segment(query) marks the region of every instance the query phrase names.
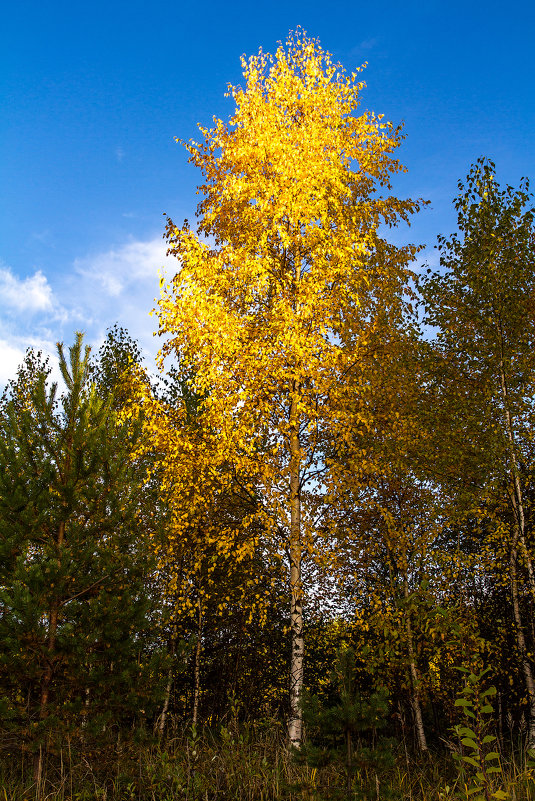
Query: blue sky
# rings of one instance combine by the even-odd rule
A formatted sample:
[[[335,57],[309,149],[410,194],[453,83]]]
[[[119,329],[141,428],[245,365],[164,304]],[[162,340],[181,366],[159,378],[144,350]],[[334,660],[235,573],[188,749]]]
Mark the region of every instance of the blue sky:
[[[426,258],[434,264],[437,233],[449,234],[456,224],[452,204],[458,181],[481,154],[496,161],[498,181],[517,185],[522,175],[535,178],[534,5],[530,2],[411,2],[287,2],[175,4],[92,0],[92,4],[18,1],[4,5],[0,38],[0,384],[13,374],[28,344],[52,351],[58,338],[71,343],[75,329],[85,330],[88,341],[98,345],[107,327],[117,321],[129,329],[150,357],[159,347],[152,334],[155,324],[148,314],[158,293],[158,269],[165,263],[164,212],[178,222],[194,218],[198,175],[173,137],[195,138],[197,121],[209,126],[213,115],[226,119],[233,106],[224,96],[227,83],[241,83],[240,55],[272,50],[299,24],[350,71],[367,60],[362,105],[397,123],[404,120],[406,139],[398,154],[410,171],[395,180],[395,194],[429,198],[432,207],[421,213],[409,232],[396,232],[394,237],[427,244]]]

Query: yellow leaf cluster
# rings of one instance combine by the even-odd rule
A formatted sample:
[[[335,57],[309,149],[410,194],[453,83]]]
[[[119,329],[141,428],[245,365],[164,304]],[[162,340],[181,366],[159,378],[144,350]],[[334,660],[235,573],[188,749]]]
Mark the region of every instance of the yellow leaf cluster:
[[[168,225],[170,248],[180,262],[175,278],[163,286],[158,308],[159,332],[165,339],[159,358],[177,353],[193,370],[192,388],[205,397],[202,420],[217,444],[210,457],[254,473],[272,518],[288,529],[289,470],[298,470],[303,491],[307,476],[316,475],[321,465],[320,450],[327,430],[332,432],[337,393],[366,343],[374,319],[369,309],[391,303],[408,281],[408,264],[417,249],[391,247],[379,237],[379,226],[405,220],[419,207],[418,202],[379,196],[378,191],[390,188],[390,176],[403,168],[393,155],[401,140],[401,131],[370,112],[358,113],[362,85],[356,72],[348,75],[317,42],[298,30],[273,56],[262,53],[242,61],[245,87],[229,87],[236,108],[227,123],[216,119],[212,128],[200,128],[202,140],[185,144],[191,160],[203,173],[198,231]],[[301,519],[303,543],[313,534],[305,502]],[[300,447],[291,454],[290,439],[296,433]]]

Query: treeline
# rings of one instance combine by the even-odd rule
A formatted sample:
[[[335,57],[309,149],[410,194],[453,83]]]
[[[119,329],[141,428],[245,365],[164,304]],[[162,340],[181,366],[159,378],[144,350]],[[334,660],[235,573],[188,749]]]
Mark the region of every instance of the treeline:
[[[283,728],[289,716],[287,559],[274,541],[260,486],[231,463],[212,463],[211,450],[221,433],[203,430],[203,397],[192,390],[191,371],[179,364],[155,385],[143,373],[139,349],[124,330],[114,327],[94,358],[79,333],[67,356],[59,345],[63,391],[50,379],[50,364],[32,350],[3,393],[0,410],[0,640],[2,759],[20,759],[38,787],[68,749],[92,754],[104,775],[124,744],[164,742],[189,726],[218,732],[245,723]],[[441,750],[462,718],[458,701],[469,671],[476,675],[490,668],[481,686],[494,687],[491,729],[504,756],[517,747],[533,747],[535,721],[533,600],[533,562],[535,302],[533,209],[527,187],[499,189],[491,162],[481,160],[472,170],[457,199],[459,234],[440,242],[441,270],[420,276],[412,303],[419,316],[406,314],[395,336],[385,337],[380,323],[344,389],[346,433],[341,444],[324,432],[317,487],[307,490],[321,513],[308,558],[304,558],[306,669],[305,717],[328,762],[331,742],[348,735],[342,717],[330,736],[319,710],[349,702],[331,668],[350,662],[350,695],[362,705],[350,735],[362,748],[377,726],[413,754]],[[376,692],[385,693],[380,715],[372,701]]]

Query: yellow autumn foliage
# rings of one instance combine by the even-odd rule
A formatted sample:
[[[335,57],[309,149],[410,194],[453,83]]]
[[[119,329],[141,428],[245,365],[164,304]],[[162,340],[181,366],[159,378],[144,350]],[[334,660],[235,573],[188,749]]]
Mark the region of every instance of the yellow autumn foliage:
[[[389,176],[403,168],[392,155],[401,141],[401,131],[372,113],[357,113],[362,85],[356,72],[349,75],[317,43],[298,31],[272,56],[262,53],[242,62],[246,88],[229,87],[236,109],[227,123],[216,119],[213,128],[200,128],[203,141],[186,143],[191,161],[203,172],[198,232],[169,225],[169,243],[180,264],[175,277],[164,286],[158,308],[160,333],[165,339],[160,358],[176,353],[193,369],[193,389],[206,396],[203,411],[204,426],[217,434],[218,459],[243,465],[252,463],[277,530],[288,525],[289,439],[291,406],[299,432],[299,472],[302,480],[319,468],[320,447],[340,383],[354,362],[367,331],[370,295],[380,304],[382,294],[398,292],[407,279],[406,268],[416,249],[387,246],[377,233],[380,225],[406,219],[419,203],[377,196],[377,189],[389,186]]]
[[[402,139],[401,130],[373,113],[359,111],[361,84],[358,71],[349,74],[315,41],[298,29],[273,56],[262,52],[242,62],[244,87],[228,87],[236,108],[227,122],[215,118],[213,128],[200,127],[201,140],[184,143],[191,161],[202,173],[197,231],[168,222],[168,242],[178,261],[177,274],[163,286],[157,311],[163,344],[159,360],[175,355],[191,370],[190,389],[203,398],[200,423],[204,437],[210,437],[209,470],[231,464],[235,473],[254,483],[258,501],[255,515],[281,557],[289,560],[292,660],[290,672],[290,741],[297,745],[301,740],[300,701],[304,665],[302,560],[317,549],[319,520],[327,498],[322,482],[326,441],[352,435],[343,419],[345,378],[354,367],[374,330],[377,309],[398,308],[409,279],[408,265],[418,248],[392,246],[381,237],[380,228],[408,219],[421,203],[389,196],[391,175],[404,169],[394,155]],[[188,473],[177,466],[173,473],[174,488],[187,494]]]

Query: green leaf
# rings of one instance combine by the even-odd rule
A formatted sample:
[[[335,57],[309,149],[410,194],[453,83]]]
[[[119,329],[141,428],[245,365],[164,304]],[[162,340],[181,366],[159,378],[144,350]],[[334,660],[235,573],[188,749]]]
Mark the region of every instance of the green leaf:
[[[499,755],[497,752],[493,751],[494,752],[489,752],[485,757],[485,761],[489,761],[493,759],[499,759]]]
[[[509,796],[502,790],[496,790],[492,795],[492,797],[497,799],[499,801],[504,801]]]
[[[462,759],[465,762],[477,768],[479,767],[479,763],[477,760],[470,756],[463,756]]]
[[[470,728],[466,726],[456,726],[455,729],[457,735],[461,737],[469,737],[475,739],[477,738],[477,734]]]
[[[471,700],[463,698],[459,698],[454,701],[454,706],[459,707],[471,707],[473,706],[473,702]]]
[[[488,744],[496,740],[496,737],[493,735],[485,735],[482,741],[482,744]]]
[[[486,714],[494,712],[493,711],[493,707],[489,704],[487,704],[481,707],[481,712]]]
[[[467,746],[475,750],[479,750],[479,747],[475,740],[470,737],[463,737],[461,741],[463,745]]]

